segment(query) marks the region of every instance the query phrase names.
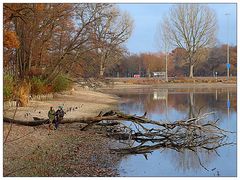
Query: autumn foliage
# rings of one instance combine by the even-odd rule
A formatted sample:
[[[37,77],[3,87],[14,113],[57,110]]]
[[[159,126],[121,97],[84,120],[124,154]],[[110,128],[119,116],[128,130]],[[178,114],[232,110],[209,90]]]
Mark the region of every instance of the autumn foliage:
[[[34,83],[34,92],[38,93],[42,92],[40,85],[40,81],[31,81],[31,79],[42,79],[47,87],[53,86],[61,74],[71,76],[80,77],[78,76],[86,77],[104,75],[107,68],[111,68],[125,53],[124,44],[131,34],[132,28],[132,21],[129,15],[120,11],[115,4],[86,4],[48,3],[49,4],[39,3],[5,3],[3,8],[4,22],[4,73],[9,74],[14,77],[15,81]],[[35,86],[39,83],[39,87]],[[61,87],[56,89],[59,91]]]
[[[165,72],[166,64],[166,54],[162,53],[143,53],[139,54],[134,54],[126,57],[122,59],[120,63],[116,64],[113,68],[107,71],[107,75],[110,76],[117,77],[117,73],[121,77],[132,77],[136,74],[140,74],[142,78],[143,77],[152,77],[154,72]],[[195,66],[194,75],[203,77],[206,76],[215,77],[217,71],[217,76],[226,76],[226,72],[227,48],[225,44],[217,47],[202,50],[200,55],[198,56],[199,60]],[[168,76],[177,78],[184,77],[188,76],[189,72],[189,65],[186,59],[187,57],[186,50],[181,48],[176,48],[167,54],[167,62]],[[231,66],[230,73],[233,77],[237,75],[237,46],[230,46],[230,60]]]
[[[189,61],[186,48],[178,47],[166,53],[152,53],[130,54],[124,45],[131,35],[133,28],[133,21],[129,14],[121,11],[115,4],[100,4],[102,3],[90,4],[46,3],[3,3],[3,18],[4,46],[3,50],[4,74],[9,74],[17,81],[22,82],[26,81],[30,83],[32,78],[42,79],[46,86],[54,89],[53,84],[60,75],[72,77],[85,77],[83,78],[108,76],[119,77],[131,77],[138,73],[142,77],[150,77],[154,71],[164,72],[167,65],[169,77],[186,77],[189,73]],[[194,76],[213,76],[216,71],[220,77],[226,74],[226,45],[209,48],[205,47],[199,48],[197,53],[194,54]],[[230,74],[236,76],[237,66],[237,47],[230,47],[230,59],[231,67]]]
[[[7,48],[18,48],[20,44],[20,43],[16,34],[16,32],[12,31],[5,31],[4,34],[4,42],[3,40],[4,44],[4,47]]]

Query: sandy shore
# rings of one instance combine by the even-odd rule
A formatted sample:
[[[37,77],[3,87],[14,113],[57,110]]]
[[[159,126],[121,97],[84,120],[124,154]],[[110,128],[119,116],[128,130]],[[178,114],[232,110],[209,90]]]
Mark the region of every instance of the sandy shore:
[[[119,155],[111,154],[109,148],[118,144],[116,142],[106,137],[102,130],[89,130],[85,132],[78,130],[84,125],[78,124],[61,125],[57,131],[52,130],[49,135],[48,125],[43,125],[35,128],[23,126],[13,125],[9,137],[4,145],[3,172],[4,176],[118,176],[117,165],[120,159]],[[45,118],[47,118],[47,113],[51,105],[56,109],[58,105],[64,105],[64,109],[74,108],[78,107],[74,111],[68,112],[65,117],[95,116],[102,110],[108,110],[116,108],[119,98],[115,96],[93,91],[85,90],[76,87],[74,92],[56,95],[53,100],[45,101],[31,101],[28,107],[18,107],[15,119],[30,120],[35,116]],[[10,108],[4,112],[4,116],[12,117],[15,108]],[[4,123],[4,141],[10,127],[10,124]],[[26,113],[30,113],[31,114],[26,116]]]
[[[97,114],[103,110],[108,110],[114,107],[118,102],[119,98],[116,96],[104,93],[93,91],[83,89],[76,86],[74,91],[54,95],[54,98],[48,101],[30,101],[28,107],[18,107],[15,119],[33,120],[33,117],[46,118],[50,107],[52,106],[56,111],[59,105],[63,106],[65,110],[70,108],[75,109],[68,112],[65,116],[67,118],[82,116],[93,116]],[[4,112],[4,116],[12,118],[15,110],[15,108],[9,108]],[[28,115],[25,113],[31,113]]]

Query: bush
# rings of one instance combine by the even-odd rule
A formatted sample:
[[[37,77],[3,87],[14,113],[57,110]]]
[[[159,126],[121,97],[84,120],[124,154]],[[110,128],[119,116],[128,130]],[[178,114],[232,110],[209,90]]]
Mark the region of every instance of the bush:
[[[5,101],[9,100],[13,98],[14,90],[15,83],[13,77],[10,75],[4,75],[3,84],[3,96]]]
[[[29,81],[25,79],[24,79],[22,80],[21,80],[17,82],[16,91],[16,95],[19,99],[20,105],[22,107],[27,106],[29,101],[29,97],[31,89],[31,85]]]
[[[53,83],[53,89],[55,92],[59,92],[64,91],[70,89],[71,83],[68,79],[68,76],[66,75],[62,74],[58,76]]]
[[[40,94],[44,94],[45,90],[45,85],[44,80],[38,77],[33,77],[31,80],[31,94],[35,94],[39,95]]]
[[[45,85],[44,89],[44,93],[47,94],[51,93],[55,90],[53,90],[53,86],[49,84],[47,85]]]

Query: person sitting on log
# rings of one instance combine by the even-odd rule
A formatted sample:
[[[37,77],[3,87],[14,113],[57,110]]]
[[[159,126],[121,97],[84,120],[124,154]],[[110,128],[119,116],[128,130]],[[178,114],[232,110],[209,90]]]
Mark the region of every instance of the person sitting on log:
[[[51,108],[50,106],[50,110],[48,111],[49,125],[49,131],[52,130],[53,124],[53,122],[55,118],[55,111],[52,106]]]
[[[55,116],[56,117],[55,120],[55,129],[57,129],[59,125],[59,124],[63,119],[65,112],[63,111],[63,107],[61,106],[58,107],[60,108],[56,111]]]

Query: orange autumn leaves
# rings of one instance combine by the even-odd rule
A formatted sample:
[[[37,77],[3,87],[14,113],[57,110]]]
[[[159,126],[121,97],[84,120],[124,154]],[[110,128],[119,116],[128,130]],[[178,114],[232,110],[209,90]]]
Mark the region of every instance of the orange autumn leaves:
[[[4,47],[9,48],[18,48],[20,44],[20,43],[16,34],[16,32],[12,31],[4,31]]]
[[[3,41],[5,49],[6,48],[19,48],[20,44],[19,38],[18,37],[15,31],[16,30],[4,30],[4,41]],[[5,11],[5,23],[10,23],[10,20],[11,22],[13,16],[16,16],[13,14],[18,14],[22,11],[20,10],[26,8],[25,6],[22,7],[15,4],[8,4],[8,12]],[[37,3],[39,4],[35,4],[34,8],[37,12],[41,12],[44,11],[46,5],[45,5],[41,3]],[[64,6],[64,4],[62,8],[66,7]]]
[[[36,4],[35,9],[38,11],[43,11],[45,8],[44,4],[40,3],[41,4]]]

